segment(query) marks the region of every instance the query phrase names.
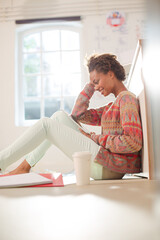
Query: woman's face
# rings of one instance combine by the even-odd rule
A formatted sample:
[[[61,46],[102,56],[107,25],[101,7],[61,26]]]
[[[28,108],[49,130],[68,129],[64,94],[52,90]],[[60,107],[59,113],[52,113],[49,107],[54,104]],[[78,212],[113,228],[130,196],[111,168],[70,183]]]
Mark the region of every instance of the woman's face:
[[[114,73],[111,71],[110,71],[106,74],[105,74],[101,72],[100,73],[95,70],[91,72],[90,73],[90,82],[95,85],[95,90],[100,92],[102,95],[107,96],[111,93],[113,93],[114,87],[114,79],[113,81]]]

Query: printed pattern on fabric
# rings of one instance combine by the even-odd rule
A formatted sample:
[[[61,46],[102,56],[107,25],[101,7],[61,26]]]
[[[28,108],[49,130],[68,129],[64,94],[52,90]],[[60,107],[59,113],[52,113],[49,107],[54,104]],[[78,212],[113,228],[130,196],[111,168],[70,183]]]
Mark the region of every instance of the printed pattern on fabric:
[[[85,87],[79,95],[77,99],[74,107],[72,113],[73,118],[77,121],[90,125],[101,126],[101,134],[92,134],[91,137],[93,141],[100,145],[100,149],[95,159],[95,161],[111,170],[116,172],[127,173],[135,173],[140,172],[141,168],[141,160],[140,151],[142,147],[142,129],[140,117],[139,112],[139,104],[137,99],[135,95],[128,91],[123,91],[119,94],[114,102],[110,103],[106,106],[96,109],[88,109],[89,105],[89,101],[94,93],[94,86],[89,83]]]

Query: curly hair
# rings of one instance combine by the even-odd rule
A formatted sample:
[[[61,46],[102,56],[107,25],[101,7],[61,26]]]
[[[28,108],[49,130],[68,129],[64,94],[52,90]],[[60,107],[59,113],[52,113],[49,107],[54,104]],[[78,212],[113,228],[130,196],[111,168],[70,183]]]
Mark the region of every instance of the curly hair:
[[[126,77],[125,75],[125,71],[123,67],[116,59],[117,57],[115,55],[109,54],[95,54],[91,56],[89,57],[91,58],[87,59],[87,65],[89,72],[89,73],[95,70],[100,73],[101,72],[105,74],[106,74],[110,71],[113,71],[118,80],[123,81],[124,81]]]

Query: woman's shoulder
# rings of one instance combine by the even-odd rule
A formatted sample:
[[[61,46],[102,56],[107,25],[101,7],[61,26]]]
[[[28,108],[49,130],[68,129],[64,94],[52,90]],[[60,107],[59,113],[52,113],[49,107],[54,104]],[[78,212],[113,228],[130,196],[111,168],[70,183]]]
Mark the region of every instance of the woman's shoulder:
[[[127,90],[128,91],[124,91],[120,92],[116,99],[118,104],[123,104],[123,103],[125,104],[132,103],[137,105],[138,104],[138,100],[135,94]]]
[[[129,90],[125,90],[125,91],[120,92],[117,97],[117,98],[121,98],[125,96],[127,97],[128,96],[132,96],[130,97],[136,98],[136,95],[130,91]]]

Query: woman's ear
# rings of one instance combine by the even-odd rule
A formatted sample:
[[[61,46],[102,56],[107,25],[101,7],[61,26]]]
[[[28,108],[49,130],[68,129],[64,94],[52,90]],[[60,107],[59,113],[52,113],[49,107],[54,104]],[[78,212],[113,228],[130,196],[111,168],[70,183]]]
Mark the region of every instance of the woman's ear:
[[[114,72],[113,71],[109,71],[109,75],[111,79],[112,78],[114,77]]]

